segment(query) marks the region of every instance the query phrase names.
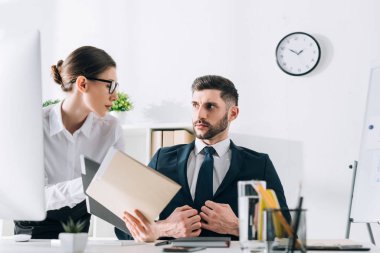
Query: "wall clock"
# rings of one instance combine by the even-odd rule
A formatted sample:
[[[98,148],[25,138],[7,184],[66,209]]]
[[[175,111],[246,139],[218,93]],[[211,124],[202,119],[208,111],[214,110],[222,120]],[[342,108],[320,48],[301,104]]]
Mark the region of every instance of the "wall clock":
[[[295,32],[287,35],[283,38],[279,42],[276,49],[276,57],[277,63],[281,70],[290,75],[297,76],[304,75],[311,72],[318,64],[321,56],[321,52],[319,44],[316,39],[312,36],[306,33],[302,32]]]

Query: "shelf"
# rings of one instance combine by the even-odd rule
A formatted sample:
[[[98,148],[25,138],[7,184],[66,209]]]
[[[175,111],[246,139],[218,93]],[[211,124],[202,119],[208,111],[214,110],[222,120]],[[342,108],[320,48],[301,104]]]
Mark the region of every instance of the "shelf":
[[[193,130],[191,125],[187,123],[156,123],[154,124],[126,124],[122,125],[124,138],[126,143],[126,147],[124,151],[131,156],[140,162],[144,164],[148,164],[151,158],[151,154],[152,142],[151,138],[152,134],[152,131],[159,130],[186,130],[193,134]]]

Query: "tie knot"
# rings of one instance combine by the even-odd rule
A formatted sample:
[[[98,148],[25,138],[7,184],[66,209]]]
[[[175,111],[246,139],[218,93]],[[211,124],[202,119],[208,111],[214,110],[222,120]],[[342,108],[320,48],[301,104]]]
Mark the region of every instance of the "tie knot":
[[[211,146],[205,146],[207,147],[203,147],[205,148],[203,149],[206,155],[211,155],[211,156],[216,153],[215,149]]]

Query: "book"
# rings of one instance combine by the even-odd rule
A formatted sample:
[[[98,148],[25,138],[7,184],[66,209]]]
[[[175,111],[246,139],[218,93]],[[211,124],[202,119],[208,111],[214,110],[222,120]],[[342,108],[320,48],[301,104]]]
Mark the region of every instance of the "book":
[[[174,130],[174,145],[181,144],[187,144],[193,141],[195,138],[193,134],[186,130]]]
[[[349,239],[328,239],[324,240],[307,240],[306,246],[307,245],[307,250],[369,250],[369,248],[365,247],[363,247],[363,244],[354,241]]]
[[[161,132],[163,133],[162,136],[162,147],[166,147],[173,146],[174,144],[174,131],[172,130],[165,130]]]
[[[285,236],[283,227],[280,222],[277,218],[275,214],[275,213],[272,212],[272,216],[275,233],[276,237],[281,238]],[[275,191],[271,189],[267,189],[267,191],[270,196],[275,204],[275,209],[280,209],[280,207]]]
[[[163,136],[162,136],[163,134],[161,130],[152,130],[151,135],[151,156],[149,157],[153,157],[153,156],[157,151],[158,149],[162,147]]]
[[[315,250],[322,251],[320,250],[333,251],[366,251],[370,250],[370,247],[366,247],[362,244],[349,239],[326,239],[322,240],[318,239],[319,240],[308,239],[306,242],[306,246],[307,250]],[[276,239],[275,244],[274,242],[273,249],[276,250],[283,250],[287,248],[288,244],[288,238],[285,238],[281,239]]]
[[[135,215],[134,210],[138,209],[152,224],[169,202],[179,190],[182,187],[167,177],[139,162],[121,151],[111,147],[107,153],[101,165],[86,191],[88,195],[108,209],[117,216],[122,219],[124,215],[124,211],[128,211],[130,214]]]
[[[263,214],[265,213],[264,211],[266,207],[264,202],[262,198],[260,198],[259,201],[258,205],[256,211],[257,209],[257,240],[263,240],[267,239],[265,237],[266,226],[265,228],[266,223],[265,220],[266,220],[266,216]],[[264,188],[266,186],[265,184]]]
[[[197,247],[216,248],[226,248],[230,247],[231,238],[229,237],[188,237],[186,238],[179,238],[172,240],[172,246],[191,247]]]
[[[283,228],[276,216],[276,212],[272,209],[280,209],[280,206],[274,190],[272,189],[265,189],[265,190],[273,203],[275,203],[275,204],[274,208],[266,205],[262,197],[260,200],[258,204],[258,231],[257,236],[258,236],[257,240],[267,240],[268,238],[267,239],[268,234],[275,234],[275,236],[279,238],[283,237]],[[271,219],[269,220],[273,221],[273,223],[269,228],[267,223],[268,219],[267,215],[272,215]],[[273,229],[272,233],[268,233],[267,229]],[[270,211],[264,212],[268,209],[272,210],[273,211]]]
[[[276,204],[274,199],[272,197],[266,190],[262,184],[257,184],[253,186],[255,187],[255,189],[260,195],[260,197],[264,202],[265,207],[270,209],[274,209],[276,208]],[[278,221],[283,227],[287,234],[288,235],[293,235],[293,230],[284,217],[282,213],[283,212],[275,212],[275,215]]]
[[[136,242],[132,240],[119,240],[111,238],[109,239],[102,239],[89,237],[87,244],[87,245],[96,246],[131,246],[142,245],[145,243],[141,242]],[[51,247],[61,247],[61,240],[59,239],[52,239],[50,242]]]
[[[174,130],[160,130],[156,129],[151,131],[151,144],[150,157],[152,157],[156,153],[159,148],[171,146],[179,144],[187,144],[191,142],[195,139],[194,135],[188,131],[184,129]]]

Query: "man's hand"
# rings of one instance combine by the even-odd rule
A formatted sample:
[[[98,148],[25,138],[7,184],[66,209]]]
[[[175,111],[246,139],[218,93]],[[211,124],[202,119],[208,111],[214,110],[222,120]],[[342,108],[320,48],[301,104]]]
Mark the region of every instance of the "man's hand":
[[[182,237],[197,237],[201,232],[201,225],[200,221],[201,219],[196,209],[194,209],[187,205],[180,207],[176,208],[173,212],[167,219],[160,221],[156,222],[158,229],[160,232],[160,236],[179,238]]]
[[[123,219],[128,229],[131,233],[136,242],[152,242],[159,238],[159,234],[156,224],[151,224],[146,218],[139,210],[135,210],[135,215],[136,213],[137,218],[132,215],[126,211],[124,213]]]
[[[239,226],[238,217],[234,213],[231,208],[228,204],[217,203],[209,200],[204,203],[206,204],[201,209],[200,215],[203,221],[201,224],[202,228],[221,234],[228,234],[232,235],[239,236]]]

